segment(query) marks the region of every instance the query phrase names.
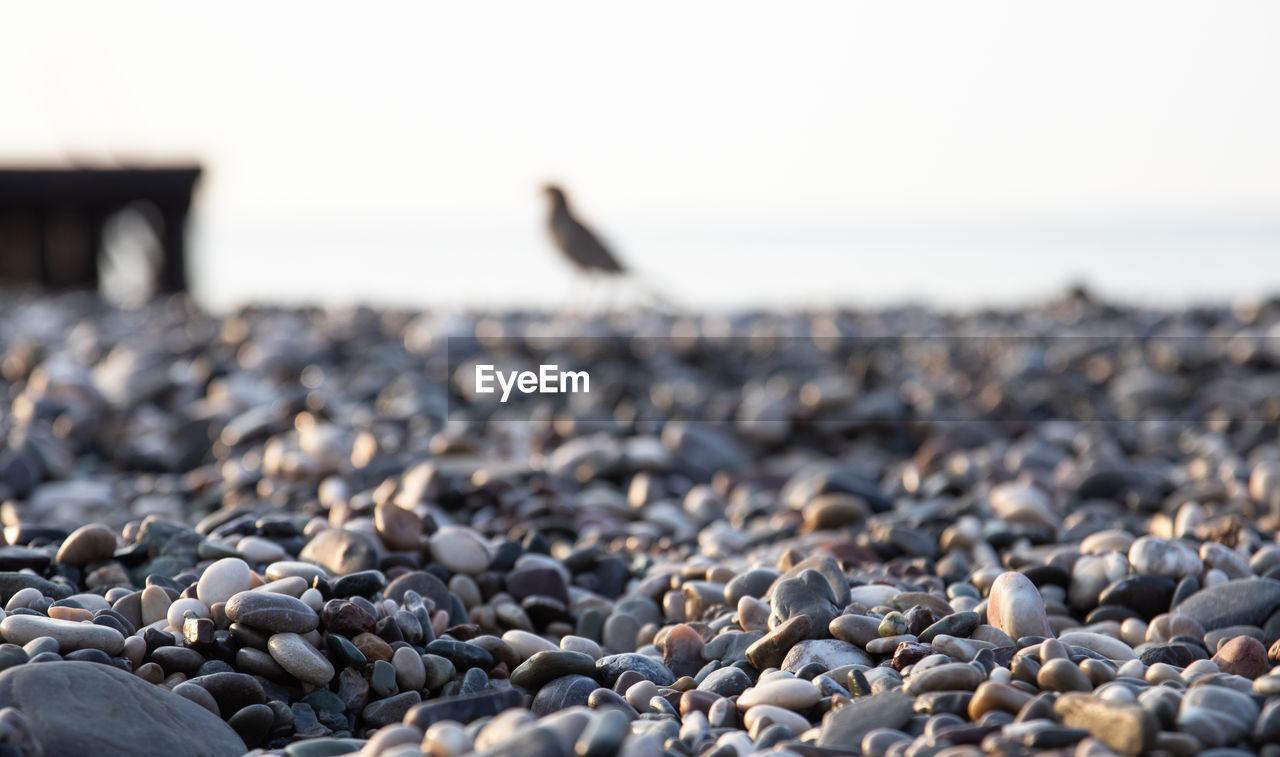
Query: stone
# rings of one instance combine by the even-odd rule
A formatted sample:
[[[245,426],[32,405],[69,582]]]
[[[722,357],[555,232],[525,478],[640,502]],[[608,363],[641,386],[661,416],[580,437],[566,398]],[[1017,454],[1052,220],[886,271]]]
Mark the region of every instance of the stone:
[[[930,625],[917,635],[919,643],[930,644],[939,634],[956,637],[967,637],[977,628],[981,621],[978,613],[970,611],[956,612],[945,616]]]
[[[836,598],[826,577],[816,570],[805,570],[798,577],[780,579],[771,592],[771,622],[778,624],[798,616],[807,616],[811,628],[825,630],[833,618],[840,614],[840,609],[835,603]]]
[[[242,591],[232,596],[226,603],[224,610],[228,619],[271,633],[291,632],[300,634],[314,630],[319,625],[319,618],[313,610],[300,600],[287,595],[260,591]]]
[[[412,648],[406,646],[395,650],[392,657],[392,664],[395,670],[395,677],[398,688],[403,691],[419,691],[425,687],[427,678],[426,669],[421,655]]]
[[[125,638],[119,631],[104,625],[61,620],[35,615],[22,615],[12,614],[0,621],[0,636],[10,643],[24,645],[37,638],[50,637],[56,640],[59,650],[63,652],[84,649],[99,649],[113,656],[118,655],[124,650]]]
[[[1128,558],[1137,573],[1165,576],[1177,579],[1198,574],[1203,570],[1202,560],[1195,551],[1181,542],[1163,539],[1153,536],[1142,536],[1135,540],[1129,550]]]
[[[853,751],[859,750],[863,738],[872,730],[884,728],[897,730],[903,728],[913,716],[913,702],[911,698],[899,691],[892,690],[855,698],[843,706],[824,715],[816,745],[823,747]]]
[[[190,755],[197,757],[240,757],[247,748],[234,729],[199,704],[108,665],[80,662],[51,662],[38,665],[24,665],[0,672],[0,707],[14,707],[25,717],[31,733],[47,755],[89,754],[105,757],[137,757],[143,744],[147,754]]]
[[[377,569],[377,553],[367,536],[358,532],[345,529],[335,528],[322,531],[314,536],[299,553],[299,559],[318,565],[333,575],[341,576],[366,570]]]
[[[1135,651],[1122,641],[1103,634],[1081,631],[1068,631],[1060,636],[1059,640],[1064,644],[1082,647],[1098,653],[1112,660],[1126,661],[1136,659]]]
[[[833,619],[828,626],[831,636],[858,646],[864,646],[869,642],[880,637],[879,626],[880,620],[866,615],[844,614]]]
[[[557,650],[537,652],[510,673],[511,684],[533,692],[552,680],[571,675],[594,676],[597,662],[589,656],[581,653]]]
[[[602,686],[612,688],[621,674],[626,671],[634,671],[645,679],[661,686],[668,686],[675,682],[675,676],[666,666],[650,657],[635,653],[623,653],[600,658],[595,664],[596,676]]]
[[[1223,672],[1251,679],[1264,675],[1269,671],[1267,652],[1261,641],[1250,636],[1242,635],[1225,642],[1211,659]]]
[[[987,610],[988,622],[1015,640],[1027,636],[1053,636],[1053,631],[1049,624],[1042,597],[1032,582],[1021,573],[1010,571],[1001,574],[992,585],[989,593]]]
[[[481,718],[491,717],[508,709],[523,706],[524,694],[516,689],[490,689],[474,694],[430,699],[410,708],[403,718],[403,723],[425,730],[437,722],[454,721],[465,724]]]
[[[1261,625],[1280,605],[1280,581],[1269,579],[1241,579],[1206,587],[1186,598],[1173,609],[1175,613],[1189,617],[1198,623],[1207,631],[1234,625]]]
[[[1154,715],[1137,705],[1105,701],[1088,694],[1078,693],[1065,693],[1054,702],[1053,710],[1067,727],[1084,729],[1118,753],[1126,755],[1137,755],[1153,748],[1160,730],[1160,726]]]
[[[1158,615],[1169,611],[1170,606],[1177,583],[1174,578],[1161,575],[1141,574],[1130,576],[1117,580],[1105,588],[1098,597],[1098,605],[1116,605],[1134,610],[1145,620],[1150,620]]]
[[[1233,744],[1250,732],[1259,713],[1259,707],[1250,695],[1222,686],[1203,685],[1193,687],[1183,696],[1177,714],[1176,722],[1178,730],[1191,734],[1203,745],[1209,748]]]
[[[377,504],[374,509],[374,525],[379,537],[388,548],[394,551],[411,551],[419,548],[422,535],[422,522],[412,510],[400,507],[391,501],[384,501]]]
[[[82,526],[71,533],[63,542],[54,559],[61,564],[79,566],[112,558],[116,548],[116,538],[114,532],[105,525],[95,523]]]
[[[757,705],[772,705],[795,711],[803,711],[817,703],[821,698],[821,694],[815,685],[805,680],[778,677],[762,683],[743,692],[737,700],[737,705],[740,710],[747,710]]]
[[[335,672],[333,666],[322,654],[296,633],[277,633],[268,640],[268,652],[283,669],[298,679],[316,686],[325,686],[333,677]]]
[[[216,603],[224,603],[237,593],[249,591],[252,585],[251,568],[240,558],[228,557],[216,561],[207,567],[197,583],[197,598],[207,606],[211,606]]]
[[[586,706],[589,695],[600,686],[594,678],[585,675],[571,674],[547,682],[539,689],[530,706],[531,711],[537,718],[575,706]]]
[[[862,650],[850,643],[836,639],[811,639],[797,642],[786,654],[780,666],[783,670],[795,672],[811,664],[819,664],[827,671],[844,665],[857,664],[870,666],[874,664],[871,657]]]
[[[781,624],[752,644],[746,651],[746,659],[759,670],[780,666],[791,648],[798,642],[808,636],[812,627],[812,622],[808,615],[795,615]]]
[[[697,686],[698,690],[713,693],[723,697],[730,697],[738,695],[753,685],[751,679],[740,667],[728,666],[711,672]]]
[[[417,691],[408,691],[368,703],[362,711],[361,716],[365,722],[374,727],[381,727],[402,720],[411,707],[421,702],[421,697]]]
[[[448,568],[451,572],[475,575],[485,571],[492,561],[493,556],[486,542],[474,530],[461,526],[443,526],[428,538],[433,559]]]

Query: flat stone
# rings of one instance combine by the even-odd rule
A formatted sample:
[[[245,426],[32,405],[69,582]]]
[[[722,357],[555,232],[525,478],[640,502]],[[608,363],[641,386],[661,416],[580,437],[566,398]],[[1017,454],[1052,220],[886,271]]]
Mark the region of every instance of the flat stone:
[[[55,639],[61,652],[85,649],[99,649],[114,657],[124,650],[125,639],[117,630],[103,625],[56,619],[32,615],[9,615],[0,622],[0,634],[7,642],[23,645],[37,638],[48,637]]]
[[[1175,612],[1189,617],[1197,622],[1207,631],[1234,625],[1261,625],[1273,611],[1280,607],[1280,581],[1269,579],[1241,579],[1210,586],[1191,595],[1175,607]]]
[[[1203,564],[1198,554],[1191,548],[1180,542],[1147,535],[1136,539],[1128,553],[1129,561],[1137,573],[1165,576],[1176,579],[1199,574],[1203,569]]]
[[[869,642],[879,638],[879,619],[864,615],[844,614],[833,619],[828,626],[830,634],[838,639],[860,646],[864,646]]]
[[[192,755],[198,757],[239,757],[247,750],[240,736],[216,715],[192,701],[108,665],[62,661],[33,665],[24,665],[0,672],[0,707],[14,707],[25,716],[35,740],[42,746],[44,755],[94,755],[98,757],[137,757],[142,754],[167,755]]]
[[[836,639],[811,639],[797,642],[786,654],[780,666],[783,670],[795,672],[811,664],[821,664],[827,671],[848,664],[874,665],[872,658],[864,651],[850,643]]]
[[[596,661],[586,654],[559,650],[537,652],[522,663],[510,675],[511,683],[533,693],[550,681],[564,676],[573,675],[594,676],[596,668]]]
[[[1149,620],[1162,613],[1168,612],[1177,583],[1174,578],[1160,575],[1140,575],[1130,576],[1117,580],[1105,588],[1098,597],[1098,605],[1116,605],[1134,610],[1145,620]]]
[[[859,751],[863,739],[870,731],[883,728],[899,730],[903,728],[913,716],[913,699],[899,691],[885,691],[879,693],[854,698],[844,706],[830,712],[823,718],[817,742],[817,746],[854,751]]]
[[[1206,747],[1215,747],[1233,744],[1250,732],[1259,713],[1259,706],[1250,695],[1223,686],[1202,685],[1193,687],[1182,697],[1176,720],[1178,730],[1190,733]]]
[[[320,532],[308,542],[298,555],[300,559],[321,566],[331,574],[340,576],[365,570],[371,570],[377,568],[377,553],[366,535],[351,530],[335,528]]]
[[[1068,631],[1058,638],[1062,643],[1086,648],[1112,660],[1129,661],[1137,658],[1134,650],[1122,641],[1103,634],[1084,631]]]
[[[279,633],[272,636],[268,642],[268,650],[273,659],[286,671],[300,680],[318,686],[325,686],[333,677],[335,672],[331,663],[322,654],[296,633]]]
[[[271,633],[305,633],[315,629],[319,623],[319,616],[302,601],[291,596],[262,591],[242,591],[231,597],[226,603],[224,611],[229,619]]]
[[[602,686],[612,688],[623,671],[633,670],[647,680],[661,686],[671,685],[676,680],[674,674],[663,664],[645,655],[634,653],[624,653],[603,657],[596,661],[596,677]]]
[[[1054,711],[1068,727],[1086,729],[1095,737],[1119,753],[1127,755],[1136,755],[1154,748],[1160,729],[1159,722],[1151,713],[1137,705],[1105,701],[1088,694],[1078,693],[1061,694],[1054,704]]]
[[[57,600],[70,597],[74,590],[66,584],[51,581],[32,574],[17,572],[0,572],[0,601],[7,603],[14,594],[25,588],[34,588],[42,594]]]
[[[970,611],[956,612],[945,616],[930,625],[917,635],[920,643],[927,644],[931,643],[939,634],[956,637],[967,637],[977,628],[981,621],[979,613]]]
[[[443,657],[451,661],[457,670],[464,671],[474,666],[486,671],[491,669],[495,663],[492,654],[478,645],[447,639],[437,639],[426,645],[426,651],[431,654]]]
[[[425,730],[435,723],[450,720],[465,724],[484,717],[491,717],[503,711],[523,705],[525,695],[521,691],[514,689],[490,689],[474,694],[430,699],[413,706],[407,711],[403,719],[403,723]]]
[[[594,678],[583,675],[571,674],[549,681],[539,689],[530,707],[531,712],[538,718],[575,706],[586,706],[589,696],[599,685]]]
[[[462,526],[448,525],[441,527],[428,538],[433,559],[448,568],[451,572],[475,575],[485,571],[492,561],[493,556],[485,540],[473,530]]]
[[[402,720],[411,707],[421,702],[421,697],[417,691],[407,691],[393,696],[371,702],[362,710],[361,716],[367,724],[377,727],[381,727]]]
[[[114,554],[116,547],[116,538],[114,532],[103,524],[87,524],[73,531],[63,542],[56,555],[56,561],[62,564],[79,566],[108,559]]]
[[[740,710],[746,710],[757,705],[772,705],[795,711],[805,710],[817,703],[821,698],[821,694],[817,687],[809,681],[792,678],[779,677],[767,681],[743,692],[737,700],[737,705]]]
[[[711,672],[698,685],[697,690],[713,693],[723,697],[730,697],[738,695],[753,685],[751,679],[742,669],[735,666],[728,666]]]

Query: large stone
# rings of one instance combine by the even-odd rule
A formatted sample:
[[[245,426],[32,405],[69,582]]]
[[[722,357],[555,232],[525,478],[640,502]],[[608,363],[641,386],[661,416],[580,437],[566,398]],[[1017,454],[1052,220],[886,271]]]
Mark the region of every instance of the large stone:
[[[232,596],[225,606],[225,613],[230,620],[272,633],[288,632],[305,633],[315,629],[319,622],[319,616],[308,606],[298,599],[287,595],[261,591],[243,591]]]
[[[1280,581],[1268,579],[1241,579],[1211,586],[1193,594],[1175,607],[1174,612],[1194,619],[1208,631],[1234,625],[1261,625],[1280,604]]]
[[[913,716],[913,699],[899,691],[893,690],[855,698],[841,708],[832,711],[824,717],[817,742],[818,746],[854,751],[858,750],[865,735],[872,730],[880,728],[901,729]]]
[[[299,559],[319,565],[334,575],[340,576],[361,571],[376,569],[378,560],[376,551],[368,538],[361,533],[344,529],[330,529],[318,533],[299,553]]]
[[[990,589],[987,611],[989,623],[1002,631],[1014,640],[1027,636],[1053,636],[1052,630],[1048,622],[1043,600],[1036,586],[1023,574],[1010,571],[998,576]]]
[[[109,665],[64,661],[14,667],[0,674],[0,707],[13,706],[22,712],[46,755],[94,755],[98,757],[169,757],[180,754],[201,757],[238,757],[246,751],[244,743],[232,728],[202,706]]]
[[[1151,749],[1160,730],[1159,724],[1154,715],[1137,705],[1104,701],[1084,693],[1067,693],[1060,696],[1054,704],[1054,710],[1062,719],[1063,724],[1069,727],[1086,729],[1094,736],[1121,754],[1134,755]]]

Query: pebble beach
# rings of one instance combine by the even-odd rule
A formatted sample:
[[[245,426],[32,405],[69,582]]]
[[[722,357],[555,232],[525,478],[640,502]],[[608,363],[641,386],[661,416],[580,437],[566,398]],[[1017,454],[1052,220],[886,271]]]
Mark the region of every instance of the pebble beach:
[[[0,757],[73,755],[626,757],[1102,755],[1280,755],[1280,302],[1163,310],[1097,302],[1080,292],[1025,309],[956,313],[910,308],[797,313],[677,314],[436,313],[362,309],[249,308],[215,317],[179,297],[124,311],[85,296],[0,292]],[[467,405],[458,360],[550,333],[591,339],[592,393],[557,404]],[[582,360],[579,343],[555,347]]]

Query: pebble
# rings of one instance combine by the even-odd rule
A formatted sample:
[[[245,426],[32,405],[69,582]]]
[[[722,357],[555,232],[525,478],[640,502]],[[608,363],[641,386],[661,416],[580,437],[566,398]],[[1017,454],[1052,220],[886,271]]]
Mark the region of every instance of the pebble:
[[[67,536],[60,547],[55,558],[56,562],[68,565],[79,566],[111,558],[116,548],[116,537],[113,531],[103,524],[88,524],[77,529]]]
[[[278,633],[273,635],[268,642],[268,650],[273,659],[286,671],[300,680],[316,686],[326,685],[333,677],[335,672],[332,664],[302,637],[296,633]]]
[[[1048,620],[1043,600],[1035,585],[1021,573],[1005,572],[1000,575],[991,586],[988,599],[987,616],[990,624],[1014,639],[1030,636],[1052,636],[1053,632]]]
[[[738,698],[737,705],[740,709],[747,710],[758,705],[771,705],[795,711],[802,711],[816,704],[822,698],[818,688],[808,681],[794,679],[778,678],[760,684],[743,692]]]
[[[493,558],[488,547],[480,536],[470,529],[458,526],[443,526],[429,538],[431,553],[435,560],[443,565],[451,571],[475,576],[487,569]]]
[[[26,729],[42,751],[31,750],[27,754],[65,755],[84,754],[124,757],[140,754],[139,745],[144,745],[147,753],[193,755],[199,757],[238,757],[246,751],[244,743],[231,726],[202,706],[109,665],[56,661],[37,665],[22,665],[0,672],[0,708],[13,708],[21,713]],[[6,741],[11,744],[12,729],[6,728]]]
[[[227,601],[223,610],[229,620],[256,628],[271,634],[288,632],[298,634],[309,632],[317,627],[320,619],[314,611],[300,600],[287,595],[260,591],[243,591],[234,595]]]
[[[233,596],[241,592],[248,592],[252,587],[252,575],[250,567],[240,558],[228,557],[216,561],[207,567],[201,575],[196,588],[197,598],[208,606],[218,603],[225,603]]]

